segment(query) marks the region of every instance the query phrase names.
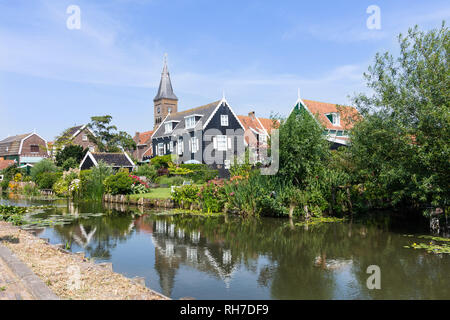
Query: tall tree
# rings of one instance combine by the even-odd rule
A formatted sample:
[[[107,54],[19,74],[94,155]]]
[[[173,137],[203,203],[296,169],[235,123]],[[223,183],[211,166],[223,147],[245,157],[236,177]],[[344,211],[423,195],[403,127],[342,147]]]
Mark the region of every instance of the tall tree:
[[[292,182],[295,186],[304,187],[307,179],[318,174],[323,167],[324,160],[329,154],[329,144],[323,136],[324,129],[320,122],[308,112],[303,109],[292,113],[286,120],[281,122],[279,134],[280,145],[279,149],[280,159],[280,165],[278,174],[286,182]]]
[[[136,149],[136,144],[128,133],[121,131],[117,132],[117,127],[111,124],[112,116],[108,115],[103,116],[97,116],[91,117],[91,121],[88,125],[94,134],[89,133],[88,136],[90,141],[96,143],[96,144],[101,152],[119,152],[123,150],[131,152]]]
[[[418,205],[448,206],[450,187],[450,78],[449,63],[450,45],[448,29],[443,22],[441,27],[427,32],[420,31],[417,26],[409,30],[406,36],[400,34],[398,38],[400,49],[398,58],[389,53],[377,54],[374,63],[364,75],[368,86],[374,94],[360,94],[354,98],[354,102],[364,117],[364,121],[357,123],[352,133],[352,154],[359,171],[360,177],[377,197],[382,197],[394,204],[401,202]]]

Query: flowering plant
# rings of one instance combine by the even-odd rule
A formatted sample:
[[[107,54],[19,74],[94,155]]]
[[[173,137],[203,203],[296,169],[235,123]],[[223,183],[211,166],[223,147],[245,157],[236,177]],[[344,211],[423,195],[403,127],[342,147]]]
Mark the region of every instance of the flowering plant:
[[[131,179],[132,179],[131,192],[134,194],[140,194],[147,193],[150,188],[150,187],[147,183],[137,176],[133,175],[130,175]]]

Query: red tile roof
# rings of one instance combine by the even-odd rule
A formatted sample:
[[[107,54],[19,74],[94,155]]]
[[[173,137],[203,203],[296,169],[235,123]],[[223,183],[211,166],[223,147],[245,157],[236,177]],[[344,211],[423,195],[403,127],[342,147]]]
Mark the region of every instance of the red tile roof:
[[[147,144],[151,137],[154,131],[153,130],[151,131],[141,132],[137,132],[137,133],[134,138],[134,140],[136,143],[137,144]],[[138,142],[137,135],[138,133],[139,135],[139,140]],[[151,141],[150,142],[151,144]]]
[[[14,165],[15,161],[13,160],[6,160],[0,159],[0,170],[3,170],[9,167],[10,166]]]
[[[315,114],[319,113],[319,118],[326,128],[332,130],[350,130],[353,126],[353,122],[357,120],[360,116],[359,112],[353,107],[349,106],[341,106],[336,104],[320,102],[306,99],[302,99],[311,113]],[[331,121],[326,117],[326,114],[336,112],[340,113],[340,125],[333,125]]]

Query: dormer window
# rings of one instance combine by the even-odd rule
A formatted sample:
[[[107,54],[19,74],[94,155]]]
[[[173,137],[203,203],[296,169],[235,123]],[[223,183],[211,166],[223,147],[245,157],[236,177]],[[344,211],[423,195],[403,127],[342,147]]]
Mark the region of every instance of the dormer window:
[[[196,123],[195,118],[195,116],[190,116],[185,119],[186,123],[186,129],[193,128],[194,128]]]
[[[165,123],[165,133],[169,133],[172,132],[172,122],[168,122],[170,123]]]
[[[326,114],[326,116],[330,121],[333,125],[335,125],[339,126],[340,124],[340,114],[336,112],[337,113],[330,113]]]

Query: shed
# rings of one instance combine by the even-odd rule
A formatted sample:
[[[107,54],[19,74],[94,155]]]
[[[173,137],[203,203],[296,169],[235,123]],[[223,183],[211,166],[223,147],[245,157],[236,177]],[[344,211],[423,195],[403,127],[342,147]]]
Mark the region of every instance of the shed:
[[[80,164],[80,170],[87,170],[93,167],[98,165],[99,162],[102,161],[113,168],[115,170],[122,168],[127,168],[131,172],[135,167],[135,165],[129,156],[125,152],[119,153],[97,153],[88,151]]]

